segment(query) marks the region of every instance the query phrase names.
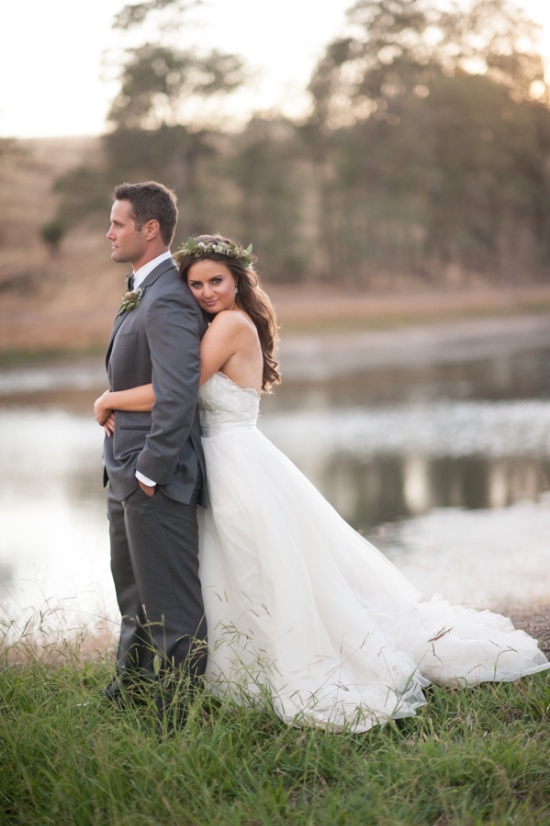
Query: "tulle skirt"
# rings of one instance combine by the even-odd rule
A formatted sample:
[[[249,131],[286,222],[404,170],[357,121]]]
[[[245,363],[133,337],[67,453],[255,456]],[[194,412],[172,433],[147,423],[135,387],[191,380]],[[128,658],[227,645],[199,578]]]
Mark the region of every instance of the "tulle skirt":
[[[508,681],[549,668],[549,663],[529,634],[515,629],[509,619],[493,613],[452,605],[438,595],[427,601],[377,549],[350,527],[304,476],[254,425],[230,424],[207,428],[203,437],[208,479],[209,509],[200,512],[200,565],[209,636],[208,684],[214,693],[242,704],[270,702],[281,719],[300,726],[308,724],[364,731],[385,721],[411,715],[425,702],[423,688],[430,684],[475,684],[485,681]]]

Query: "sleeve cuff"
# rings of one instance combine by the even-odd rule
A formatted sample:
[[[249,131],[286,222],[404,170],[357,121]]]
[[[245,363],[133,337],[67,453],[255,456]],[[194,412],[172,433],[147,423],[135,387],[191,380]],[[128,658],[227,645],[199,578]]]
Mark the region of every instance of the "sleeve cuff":
[[[136,478],[140,481],[144,483],[145,485],[153,487],[157,484],[156,482],[150,479],[140,472],[141,471],[136,470],[135,473]]]

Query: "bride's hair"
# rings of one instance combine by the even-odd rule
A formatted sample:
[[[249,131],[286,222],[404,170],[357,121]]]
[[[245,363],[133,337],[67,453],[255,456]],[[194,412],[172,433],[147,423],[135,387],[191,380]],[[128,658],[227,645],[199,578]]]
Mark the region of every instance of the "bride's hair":
[[[281,380],[277,362],[274,356],[278,340],[276,314],[270,299],[260,285],[258,275],[254,268],[250,252],[241,248],[233,242],[219,235],[199,235],[191,239],[193,245],[189,247],[189,241],[178,250],[174,256],[178,264],[181,278],[187,283],[189,269],[197,261],[204,258],[222,261],[231,272],[237,283],[236,303],[251,317],[257,329],[263,356],[263,365],[262,388],[265,392],[270,392],[272,386]],[[227,253],[216,251],[216,248]]]

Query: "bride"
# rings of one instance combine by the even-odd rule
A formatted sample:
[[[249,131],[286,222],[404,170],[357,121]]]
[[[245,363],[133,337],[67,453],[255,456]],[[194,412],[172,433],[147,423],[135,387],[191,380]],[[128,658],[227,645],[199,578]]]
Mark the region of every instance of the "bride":
[[[182,278],[211,322],[201,344],[200,416],[207,471],[208,508],[200,513],[200,572],[207,618],[209,655],[206,678],[210,691],[242,704],[271,702],[278,715],[287,722],[365,731],[389,719],[410,716],[426,701],[422,690],[431,683],[475,685],[483,681],[509,681],[550,667],[535,640],[501,615],[452,605],[437,595],[428,602],[378,550],[350,527],[302,474],[256,427],[261,393],[280,380],[274,355],[276,330],[275,313],[253,267],[249,251],[220,236],[204,235],[189,239],[175,254]],[[104,394],[96,403],[96,413],[108,432],[112,431],[114,410],[148,410],[155,401],[151,384],[121,392]]]

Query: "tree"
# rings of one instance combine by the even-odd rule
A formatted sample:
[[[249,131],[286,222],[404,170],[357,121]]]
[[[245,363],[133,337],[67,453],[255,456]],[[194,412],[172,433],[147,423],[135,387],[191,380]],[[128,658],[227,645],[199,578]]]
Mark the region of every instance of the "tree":
[[[200,108],[207,101],[217,100],[238,88],[244,80],[243,62],[237,56],[215,50],[202,50],[196,42],[182,46],[183,21],[190,11],[201,4],[195,0],[149,0],[138,4],[125,6],[115,19],[113,28],[124,31],[142,26],[146,23],[156,31],[156,39],[125,49],[121,60],[119,73],[120,89],[113,102],[108,118],[118,129],[158,129],[162,126],[188,125],[192,130],[194,121],[204,126],[211,115]]]
[[[404,96],[418,94],[427,96],[432,85],[441,75],[482,74],[511,91],[516,100],[536,99],[547,102],[548,97],[544,76],[544,66],[539,52],[540,28],[509,0],[475,0],[469,10],[455,7],[447,11],[428,0],[358,0],[348,13],[348,33],[330,43],[314,72],[309,87],[314,100],[314,121],[329,127],[342,126],[381,112],[390,118],[394,103]]]
[[[54,255],[58,253],[61,242],[67,229],[59,219],[52,219],[41,226],[41,236],[45,243],[49,246],[51,251]]]
[[[536,50],[537,28],[507,0],[478,0],[469,10],[436,8],[426,0],[359,0],[350,11],[348,32],[330,43],[309,84],[315,104],[308,126],[310,144],[315,146],[324,227],[319,239],[332,266],[365,282],[376,272],[417,272],[441,280],[447,272],[515,273],[522,267],[536,272],[549,257],[545,239],[550,209],[549,187],[546,172],[550,133],[548,99],[540,56]]]
[[[310,274],[315,247],[308,236],[306,207],[307,193],[312,191],[307,162],[295,125],[284,117],[266,118],[255,116],[248,124],[246,130],[233,143],[217,181],[232,182],[234,192],[233,223],[243,243],[254,242],[255,249],[260,250],[262,270],[272,280],[296,282]]]
[[[115,25],[135,39],[119,56],[120,87],[110,112],[114,129],[103,137],[103,164],[72,170],[56,184],[61,200],[58,218],[66,228],[93,209],[107,210],[113,181],[157,178],[174,186],[182,206],[177,237],[212,229],[231,235],[260,252],[262,269],[272,280],[326,280],[378,284],[420,277],[438,284],[461,278],[518,278],[520,273],[543,274],[550,261],[550,102],[537,49],[537,28],[508,0],[475,0],[469,8],[423,0],[358,0],[349,12],[348,29],[328,46],[311,79],[312,115],[299,125],[279,116],[254,116],[243,131],[234,135],[213,113],[246,76],[237,57],[204,50],[188,39],[194,0],[149,0],[123,7]],[[148,42],[138,41],[146,21]]]
[[[196,0],[148,0],[140,3],[125,6],[115,18],[114,27],[122,32],[136,34],[147,22],[149,38],[147,42],[129,47],[118,54],[120,87],[111,107],[109,119],[115,128],[103,137],[103,163],[95,168],[84,166],[71,171],[56,183],[56,190],[61,196],[58,218],[66,226],[72,226],[87,214],[105,206],[109,200],[113,180],[156,178],[168,181],[185,203],[192,202],[194,219],[202,231],[205,217],[199,182],[201,161],[214,151],[208,126],[211,116],[208,104],[215,110],[221,97],[235,90],[243,82],[244,70],[239,57],[213,50],[203,51],[195,45],[183,46],[181,32],[184,20],[190,11],[201,3]]]

